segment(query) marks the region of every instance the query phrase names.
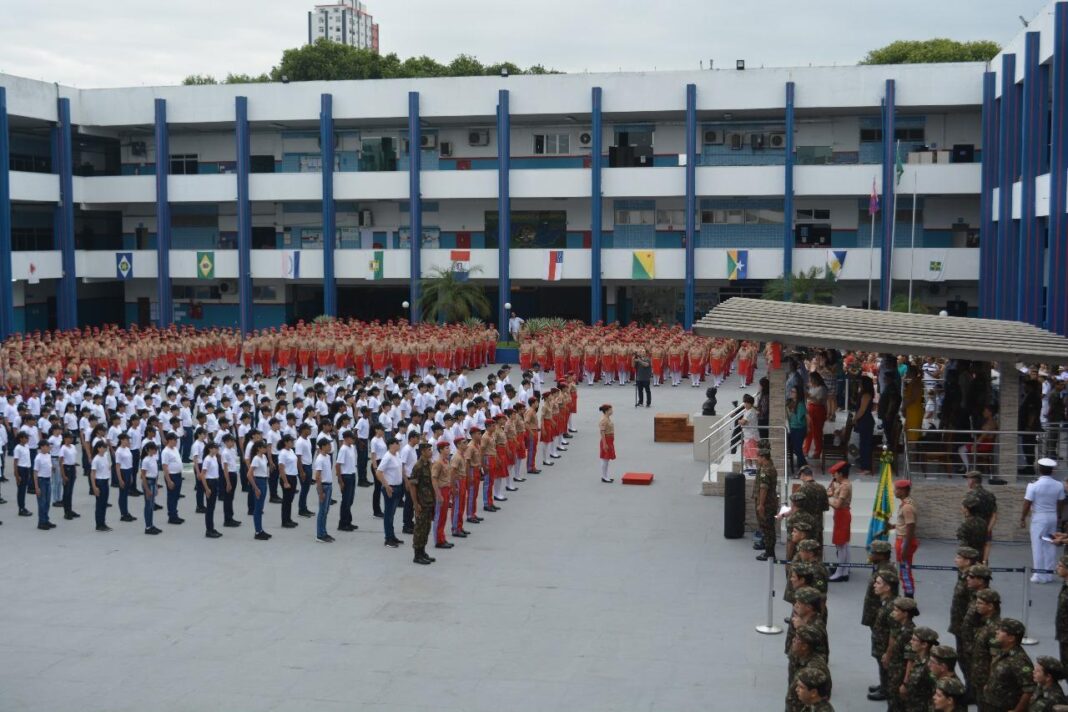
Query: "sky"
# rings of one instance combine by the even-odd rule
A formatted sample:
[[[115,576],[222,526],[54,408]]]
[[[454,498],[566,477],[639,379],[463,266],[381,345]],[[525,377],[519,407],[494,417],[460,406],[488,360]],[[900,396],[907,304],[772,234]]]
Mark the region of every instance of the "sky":
[[[523,66],[538,64],[568,72],[696,69],[712,60],[717,68],[733,67],[736,59],[745,59],[749,67],[854,64],[869,50],[899,39],[927,39],[938,35],[959,40],[989,39],[1004,44],[1024,29],[1018,15],[1030,19],[1047,6],[1048,0],[761,0],[550,0],[522,3],[511,0],[368,0],[368,8],[380,25],[382,51],[406,57],[425,54],[444,62],[461,53],[473,54],[486,64],[508,60]],[[184,0],[152,4],[131,0],[2,0],[4,20],[0,25],[0,72],[80,87],[178,84],[188,74],[262,73],[278,63],[283,50],[306,42],[309,4],[296,0]]]

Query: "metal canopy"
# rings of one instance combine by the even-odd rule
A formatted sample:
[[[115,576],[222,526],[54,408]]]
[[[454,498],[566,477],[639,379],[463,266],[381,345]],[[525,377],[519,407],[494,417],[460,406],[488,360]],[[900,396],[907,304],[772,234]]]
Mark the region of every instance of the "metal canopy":
[[[925,356],[930,355],[981,361],[1016,361],[1068,364],[1068,339],[1022,322],[890,312],[742,298],[732,298],[720,304],[694,325],[694,332],[706,336],[779,342],[794,345]]]

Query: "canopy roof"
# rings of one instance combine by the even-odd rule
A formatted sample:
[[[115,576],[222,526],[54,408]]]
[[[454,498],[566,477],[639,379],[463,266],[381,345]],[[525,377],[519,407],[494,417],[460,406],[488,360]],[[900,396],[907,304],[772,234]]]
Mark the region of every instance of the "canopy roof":
[[[1037,362],[1068,365],[1068,339],[1022,322],[879,311],[744,298],[732,298],[715,307],[693,327],[701,335],[776,342],[793,345],[952,358],[985,361]]]

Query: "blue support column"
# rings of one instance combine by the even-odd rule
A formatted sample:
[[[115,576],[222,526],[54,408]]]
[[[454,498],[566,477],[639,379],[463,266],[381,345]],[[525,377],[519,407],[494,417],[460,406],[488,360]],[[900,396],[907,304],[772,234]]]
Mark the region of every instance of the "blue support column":
[[[1045,144],[1039,145],[1043,133],[1041,127],[1046,121],[1046,106],[1039,103],[1042,97],[1039,84],[1042,77],[1039,64],[1040,32],[1027,32],[1025,39],[1023,95],[1019,152],[1021,161],[1021,202],[1019,236],[1016,253],[1016,275],[1017,297],[1016,312],[1011,318],[1035,325],[1039,323],[1045,259],[1043,242],[1035,206],[1035,181],[1040,160],[1039,150],[1045,150]]]
[[[251,267],[251,206],[249,196],[250,143],[247,107],[247,98],[239,95],[236,99],[236,138],[237,220],[239,324],[242,335],[246,335],[253,330],[253,305]]]
[[[603,136],[602,113],[602,87],[592,87],[591,130],[592,137],[591,156],[591,190],[590,201],[591,223],[591,309],[590,324],[602,321],[602,281],[601,277],[602,223],[602,169],[603,163],[602,152]]]
[[[322,175],[322,202],[321,206],[323,229],[323,314],[334,317],[337,315],[337,292],[335,266],[336,232],[336,217],[334,195],[334,179],[335,147],[332,111],[332,94],[321,94],[320,136]]]
[[[1062,335],[1068,335],[1068,284],[1064,278],[1068,271],[1068,207],[1066,200],[1068,165],[1068,3],[1058,3],[1054,10],[1054,49],[1051,68],[1052,78],[1052,121],[1050,167],[1049,236],[1049,281],[1047,295],[1047,329]]]
[[[997,265],[997,236],[993,214],[993,189],[996,183],[997,169],[997,123],[996,100],[996,72],[985,72],[983,79],[983,94],[981,140],[980,249],[979,313],[982,318],[994,318],[996,313],[996,292],[994,284]]]
[[[696,227],[695,223],[696,205],[697,121],[697,88],[695,84],[688,84],[686,88],[686,168],[685,203],[686,207],[685,224],[685,275],[683,329],[690,330],[693,324],[695,307],[695,257]]]
[[[420,299],[422,224],[421,183],[420,178],[421,160],[420,99],[418,92],[412,91],[409,95],[409,120],[408,127],[409,149],[409,198],[410,220],[410,322],[415,323],[421,319]]]
[[[499,93],[497,112],[498,173],[498,262],[499,276],[497,329],[503,334],[507,333],[509,312],[505,305],[510,302],[510,238],[511,230],[510,207],[510,112],[509,91],[503,88]]]
[[[1001,97],[999,127],[999,163],[998,167],[999,207],[997,250],[998,273],[995,281],[997,297],[996,319],[1014,319],[1016,315],[1016,282],[1018,277],[1016,269],[1016,226],[1013,216],[1013,185],[1015,181],[1018,144],[1018,95],[1015,79],[1015,54],[1007,54],[1002,56],[1001,81]]]
[[[59,98],[58,103],[57,152],[60,194],[60,204],[57,216],[57,246],[61,252],[62,275],[60,279],[57,294],[57,325],[60,330],[75,329],[78,325],[77,298],[77,287],[75,269],[73,183],[72,128],[70,113],[70,101],[66,98]]]
[[[171,247],[171,219],[168,192],[169,162],[169,131],[167,123],[167,113],[166,99],[158,98],[155,101],[155,144],[156,166],[155,171],[157,231],[157,288],[158,316],[157,323],[160,328],[166,328],[173,323],[173,315],[172,284],[170,274],[169,254]]]
[[[5,87],[0,86],[0,340],[5,339],[15,331],[14,307],[14,297],[11,251],[11,213],[9,161],[10,155],[10,140]]]
[[[882,179],[883,189],[881,205],[881,224],[882,240],[880,258],[880,280],[879,303],[882,310],[889,311],[891,306],[892,290],[892,268],[894,217],[894,199],[896,179],[895,170],[895,117],[896,105],[895,92],[896,88],[894,79],[887,79],[885,85],[885,97],[883,105],[883,152]]]
[[[795,160],[794,151],[795,117],[794,107],[795,99],[795,82],[786,82],[785,129],[784,207],[783,264],[783,275],[793,275],[794,226],[794,168]],[[792,294],[789,288],[791,282],[786,282],[786,292],[783,297],[787,301],[792,301]]]

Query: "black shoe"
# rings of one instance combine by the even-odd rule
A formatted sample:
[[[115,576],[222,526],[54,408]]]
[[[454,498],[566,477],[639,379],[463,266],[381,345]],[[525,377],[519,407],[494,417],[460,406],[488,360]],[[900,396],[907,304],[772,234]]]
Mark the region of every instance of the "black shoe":
[[[873,685],[868,687],[868,692],[871,693],[877,692],[881,689],[881,685]]]
[[[260,531],[254,535],[254,539],[264,541],[268,540],[272,537],[264,531]]]
[[[298,527],[298,523],[293,521],[288,521],[281,524],[282,528],[286,528],[289,529]]]
[[[52,527],[47,523],[39,523],[36,527],[40,530],[44,530],[46,531],[51,529]]]
[[[516,487],[506,486],[506,491],[514,492],[519,490],[520,489]]]
[[[332,506],[333,505],[335,505],[339,502],[337,500],[332,498],[330,502]]]
[[[770,558],[768,554],[767,553],[763,553],[755,557],[757,561],[766,561]]]
[[[223,535],[216,530],[213,530],[206,532],[206,538],[210,538],[214,539],[221,538]]]
[[[129,498],[130,497],[141,497],[143,493],[142,492],[137,490],[134,490],[128,493]]]
[[[836,577],[832,577],[828,578],[828,582],[845,582],[849,581],[849,575],[844,576],[835,578]]]
[[[54,523],[50,522],[46,522],[46,526],[50,529],[54,529],[58,526]]]
[[[393,540],[386,540],[384,543],[385,546],[393,548],[398,548],[399,545],[397,541]]]
[[[646,408],[650,408],[651,407],[651,403],[645,406]]]
[[[482,519],[477,517],[467,517],[466,520],[469,523],[476,524],[481,523]]]
[[[76,517],[73,516],[73,514],[65,514],[64,517],[65,520],[72,520]]]
[[[175,525],[179,525],[183,524],[185,520],[179,517],[174,518],[168,518],[168,524]]]
[[[423,565],[429,565],[432,563],[429,559],[425,557],[420,555],[416,555],[413,559],[413,563]]]
[[[508,501],[508,497],[502,497],[494,495],[493,499],[494,499],[495,502],[503,502]]]
[[[562,457],[559,455],[555,454],[551,454],[550,457],[554,459],[559,459]],[[564,448],[559,448],[562,449]]]
[[[398,538],[394,538],[393,541],[398,545],[402,545],[406,542],[405,541]]]
[[[533,469],[535,470],[530,470],[526,473],[529,474],[540,474],[542,470],[538,469]]]
[[[120,517],[120,521],[127,522],[132,522],[137,520],[137,518],[129,514],[127,514]]]
[[[344,525],[338,525],[338,531],[350,532],[358,530],[355,525],[348,524]]]
[[[443,542],[435,544],[435,548],[442,549],[449,549],[454,548],[455,545],[450,542]]]
[[[358,487],[371,487],[372,483],[369,481],[360,481],[356,483]]]
[[[614,478],[601,478],[602,483],[612,483],[614,482]]]
[[[158,535],[161,531],[161,530],[154,528],[156,527],[146,528],[145,533],[147,535]]]
[[[525,482],[527,478],[515,477],[512,479],[516,482]]]
[[[414,526],[403,526],[402,529],[402,533],[412,535],[410,534],[414,534]]]
[[[872,692],[867,695],[867,699],[871,701],[884,701],[888,699],[886,693],[880,689]]]
[[[163,505],[155,504],[153,506],[153,510],[156,511],[160,511],[164,509]]]
[[[483,511],[492,512],[496,512],[500,510],[500,508],[494,505],[483,506]]]
[[[274,503],[282,503],[282,498],[276,495],[271,495],[269,499],[269,502],[273,504]]]
[[[373,517],[381,519],[384,518],[384,514],[380,512],[375,512],[377,513],[373,513]]]
[[[241,522],[237,520],[230,520],[224,522],[223,526],[227,528],[235,528],[241,526]]]
[[[319,543],[330,543],[334,540],[327,535],[322,536],[317,536],[315,540]]]
[[[309,510],[303,510],[298,512],[298,515],[302,517],[309,518],[313,517],[313,513]]]
[[[453,531],[451,535],[455,538],[468,538],[468,533],[464,531],[460,530],[458,531]]]
[[[108,532],[112,531],[112,529],[106,525],[96,526],[96,531],[99,532]]]
[[[28,517],[32,516],[32,514],[29,510],[25,509],[21,509],[18,513],[18,516],[23,517]]]
[[[195,513],[198,514],[202,514],[206,513],[206,507],[202,505],[196,507]]]

